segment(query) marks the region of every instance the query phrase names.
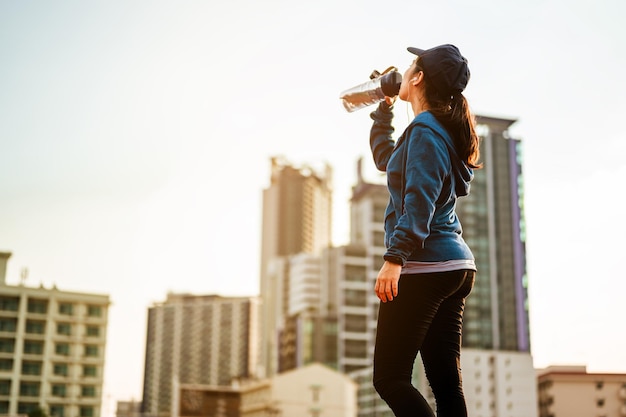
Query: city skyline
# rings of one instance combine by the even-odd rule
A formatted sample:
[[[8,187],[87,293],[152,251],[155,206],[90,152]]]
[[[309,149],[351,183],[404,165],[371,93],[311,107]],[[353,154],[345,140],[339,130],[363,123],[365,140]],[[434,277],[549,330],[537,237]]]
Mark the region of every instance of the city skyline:
[[[295,164],[329,162],[333,167],[333,245],[348,241],[348,199],[358,157],[368,154],[369,110],[347,114],[338,100],[339,92],[366,79],[371,71],[396,64],[402,72],[413,58],[404,49],[454,42],[469,59],[472,76],[466,95],[476,114],[518,118],[512,134],[523,141],[531,343],[536,364],[583,363],[592,371],[626,372],[626,341],[613,330],[621,326],[621,295],[626,289],[618,276],[623,241],[610,222],[613,207],[599,208],[600,202],[613,197],[626,170],[622,155],[626,148],[618,117],[626,110],[621,73],[626,57],[616,52],[626,48],[626,29],[621,22],[626,5],[616,0],[600,1],[591,5],[555,0],[506,5],[493,1],[440,3],[422,7],[398,1],[387,4],[324,1],[305,6],[282,1],[250,5],[242,1],[217,6],[204,2],[98,2],[80,5],[73,2],[5,2],[0,5],[0,89],[0,251],[12,252],[6,280],[18,284],[26,267],[26,285],[111,294],[104,399],[139,399],[141,392],[147,307],[170,292],[254,296],[258,289],[261,195],[269,177],[269,157],[282,154]],[[398,102],[395,112],[398,136],[411,116],[408,107]],[[367,180],[380,183],[384,179],[365,162]],[[438,19],[423,18],[424,14],[450,18],[443,33]]]

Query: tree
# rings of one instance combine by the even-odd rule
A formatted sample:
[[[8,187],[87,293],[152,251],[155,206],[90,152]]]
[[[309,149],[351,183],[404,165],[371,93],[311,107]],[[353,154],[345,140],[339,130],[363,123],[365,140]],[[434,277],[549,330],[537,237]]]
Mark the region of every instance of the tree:
[[[42,408],[41,407],[37,407],[29,412],[27,415],[29,416],[27,417],[48,417],[48,415],[46,411]]]

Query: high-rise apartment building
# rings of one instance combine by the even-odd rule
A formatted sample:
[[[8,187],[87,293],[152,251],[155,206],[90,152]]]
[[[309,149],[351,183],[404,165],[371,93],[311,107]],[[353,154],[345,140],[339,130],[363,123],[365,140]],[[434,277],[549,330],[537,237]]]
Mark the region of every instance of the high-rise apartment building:
[[[338,369],[347,373],[370,366],[373,360],[374,347],[379,301],[373,290],[376,278],[382,264],[385,251],[383,225],[385,208],[390,197],[385,185],[368,183],[362,179],[361,159],[358,163],[357,184],[353,187],[350,205],[350,244],[344,247],[335,249],[329,267],[329,282],[333,282],[333,288],[328,292],[332,294],[331,303],[335,307],[338,325]]]
[[[259,362],[258,330],[259,326],[259,301],[257,297],[225,297],[210,295],[169,294],[165,302],[153,305],[148,311],[147,335],[142,408],[145,415],[153,416],[169,416],[176,384],[201,384],[221,386],[230,384],[233,378],[250,378],[256,376]]]
[[[464,237],[475,255],[478,274],[472,295],[468,297],[464,322],[464,347],[530,352],[530,347],[525,245],[525,231],[523,207],[524,195],[522,169],[521,141],[510,137],[507,130],[516,120],[478,116],[477,120],[481,137],[480,152],[484,167],[475,171],[475,178],[472,182],[470,195],[459,200],[457,211],[462,223]]]
[[[42,409],[52,417],[99,417],[102,403],[103,375],[109,301],[108,295],[62,291],[55,287],[48,289],[42,286],[34,288],[23,285],[7,285],[5,279],[5,266],[11,254],[3,251],[0,255],[0,414],[7,415],[26,414],[37,409]]]
[[[319,362],[345,373],[372,365],[373,349],[378,305],[376,296],[371,290],[384,254],[382,225],[384,210],[389,196],[385,185],[367,183],[361,179],[359,162],[359,180],[353,191],[351,206],[351,244],[340,247],[329,247],[316,254],[309,255],[299,254],[288,257],[275,271],[280,271],[285,303],[281,322],[277,324],[280,337],[278,370],[284,371],[315,362]]]
[[[326,165],[322,173],[310,167],[295,167],[280,158],[272,158],[271,163],[271,184],[263,193],[263,214],[260,268],[260,295],[262,300],[261,359],[265,375],[270,376],[279,371],[279,348],[282,338],[288,339],[294,336],[285,333],[285,321],[288,314],[289,302],[289,257],[298,254],[318,255],[331,244],[332,192],[332,175],[330,167]],[[307,284],[302,279],[299,283]]]

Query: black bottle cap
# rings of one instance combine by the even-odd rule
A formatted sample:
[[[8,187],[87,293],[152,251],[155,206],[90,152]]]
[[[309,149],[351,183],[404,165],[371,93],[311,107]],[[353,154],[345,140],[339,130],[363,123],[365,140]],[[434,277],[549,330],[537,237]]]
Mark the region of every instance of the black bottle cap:
[[[392,97],[396,96],[399,92],[402,79],[402,75],[397,71],[392,71],[381,76],[381,88],[385,96]]]

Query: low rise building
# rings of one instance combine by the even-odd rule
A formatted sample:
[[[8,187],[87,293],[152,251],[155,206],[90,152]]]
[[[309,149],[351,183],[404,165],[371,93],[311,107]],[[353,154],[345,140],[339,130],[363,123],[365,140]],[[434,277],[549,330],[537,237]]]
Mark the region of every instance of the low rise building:
[[[626,373],[591,373],[587,372],[586,366],[552,366],[544,369],[537,370],[539,417],[561,417],[582,416],[605,417],[626,417]]]
[[[357,384],[347,376],[319,363],[315,363],[294,369],[263,380],[235,380],[229,387],[219,386],[184,384],[177,385],[173,397],[177,400],[171,417],[200,417],[204,416],[239,417],[355,417],[357,412],[356,396]]]

